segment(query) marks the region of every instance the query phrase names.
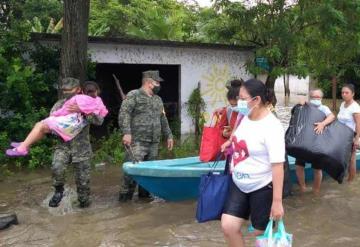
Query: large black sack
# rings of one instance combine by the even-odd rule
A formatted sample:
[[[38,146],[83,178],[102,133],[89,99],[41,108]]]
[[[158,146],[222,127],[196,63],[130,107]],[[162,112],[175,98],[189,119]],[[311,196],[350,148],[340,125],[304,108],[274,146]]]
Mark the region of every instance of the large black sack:
[[[336,120],[325,128],[321,135],[317,135],[314,130],[314,123],[323,121],[326,117],[325,114],[312,105],[307,104],[303,105],[296,105],[292,110],[292,116],[290,120],[290,123],[285,135],[286,149],[289,155],[307,161],[305,162],[315,163],[341,184],[342,182],[350,160],[354,133],[350,128]]]

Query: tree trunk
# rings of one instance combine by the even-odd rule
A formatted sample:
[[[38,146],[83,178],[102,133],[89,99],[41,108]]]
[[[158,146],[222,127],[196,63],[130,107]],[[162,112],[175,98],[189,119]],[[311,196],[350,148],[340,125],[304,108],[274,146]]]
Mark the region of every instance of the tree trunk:
[[[332,109],[334,113],[336,111],[337,91],[337,78],[338,77],[334,76],[332,78]]]
[[[60,83],[59,84],[61,87],[61,79],[67,77],[73,77],[79,79],[82,84],[85,80],[86,75],[87,59],[88,29],[90,0],[64,0],[64,27],[62,32],[61,47]]]
[[[289,84],[290,76],[291,75],[287,74],[285,75],[284,76],[284,85],[285,97],[288,96],[289,98],[290,94],[290,88]]]
[[[276,78],[272,76],[268,75],[265,83],[266,87],[268,88],[274,92],[274,97],[272,102],[271,102],[273,106],[275,106],[277,102],[277,100],[275,94],[274,87]]]

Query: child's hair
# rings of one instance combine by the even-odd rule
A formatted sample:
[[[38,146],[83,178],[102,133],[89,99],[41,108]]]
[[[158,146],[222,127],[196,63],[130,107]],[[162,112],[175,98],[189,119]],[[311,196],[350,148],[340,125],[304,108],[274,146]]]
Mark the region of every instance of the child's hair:
[[[232,80],[227,83],[228,85],[226,87],[228,90],[227,95],[227,99],[230,100],[236,100],[239,94],[239,91],[241,86],[243,82],[243,80],[233,79],[235,80]]]
[[[83,93],[90,96],[94,97],[95,96],[95,92],[97,92],[97,95],[99,95],[101,91],[100,92],[100,88],[96,82],[92,81],[85,81],[85,82],[82,87]]]

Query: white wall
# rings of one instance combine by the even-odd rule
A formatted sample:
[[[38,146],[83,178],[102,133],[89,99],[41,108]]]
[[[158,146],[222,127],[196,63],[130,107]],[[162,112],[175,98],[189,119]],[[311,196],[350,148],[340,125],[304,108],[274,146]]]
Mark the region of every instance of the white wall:
[[[296,95],[307,95],[309,90],[309,84],[310,80],[309,77],[304,78],[300,78],[296,76],[292,75],[290,75],[289,81],[290,93]],[[276,79],[274,87],[274,91],[277,93],[284,93],[284,77],[282,76]],[[258,79],[262,80],[264,83],[266,80],[267,75],[263,74],[258,76]]]
[[[116,63],[139,64],[163,64],[180,65],[181,69],[180,81],[181,89],[180,95],[181,107],[181,132],[184,134],[193,131],[193,126],[186,112],[184,105],[187,101],[192,91],[196,88],[199,81],[201,82],[201,93],[206,103],[207,109],[206,118],[209,119],[210,113],[215,109],[227,104],[225,84],[230,78],[241,78],[245,80],[252,76],[246,73],[244,64],[253,54],[249,51],[241,51],[229,50],[171,47],[150,46],[117,44],[109,44],[89,43],[88,47],[93,61],[100,63]]]
[[[290,93],[292,94],[296,94],[307,95],[309,90],[309,77],[303,78],[299,78],[296,76],[290,75],[289,81]],[[284,77],[282,76],[278,78],[277,78],[275,82],[275,86],[274,88],[275,92],[282,93],[284,92]]]

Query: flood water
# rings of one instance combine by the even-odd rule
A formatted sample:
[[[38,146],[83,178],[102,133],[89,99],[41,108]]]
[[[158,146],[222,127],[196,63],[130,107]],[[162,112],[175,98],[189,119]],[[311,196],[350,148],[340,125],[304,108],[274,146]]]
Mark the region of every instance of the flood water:
[[[20,173],[0,183],[0,212],[15,211],[18,216],[20,224],[0,232],[0,246],[145,246],[194,246],[215,247],[225,245],[218,221],[200,224],[196,223],[194,216],[196,205],[195,201],[190,201],[174,203],[157,200],[150,202],[139,201],[135,196],[132,202],[121,204],[117,201],[120,177],[120,169],[114,166],[110,166],[99,172],[94,171],[92,175],[92,195],[93,203],[89,209],[80,209],[73,205],[67,203],[76,200],[76,196],[69,195],[63,200],[67,205],[62,205],[56,209],[47,208],[47,199],[52,191],[51,188],[50,173],[45,171],[32,172],[31,174]],[[288,231],[294,234],[294,246],[360,246],[360,229],[358,225],[360,221],[360,178],[353,183],[340,185],[330,180],[324,181],[321,196],[314,197],[311,192],[301,195],[295,190],[294,195],[285,200],[285,223]],[[70,191],[75,188],[71,174],[69,174]],[[247,246],[254,246],[254,239],[247,237]]]
[[[209,247],[226,246],[222,235],[218,221],[200,224],[196,223],[195,216],[196,201],[189,201],[173,203],[156,200],[151,202],[139,201],[136,196],[132,202],[120,204],[117,200],[121,175],[119,167],[109,165],[93,171],[91,184],[93,204],[87,209],[80,209],[75,205],[76,198],[74,180],[69,168],[67,194],[59,208],[54,209],[47,207],[48,200],[52,193],[50,172],[39,170],[29,173],[21,172],[0,182],[0,212],[16,211],[20,224],[0,232],[0,246],[122,246],[165,246],[184,247],[190,246]],[[287,231],[294,234],[294,246],[304,247],[311,246],[342,246],[351,247],[360,246],[360,180],[358,177],[353,183],[340,185],[329,179],[323,182],[321,194],[315,197],[310,191],[301,196],[298,192],[296,185],[294,195],[285,200],[285,223]],[[246,237],[247,246],[254,246],[254,238]],[[286,107],[281,108],[281,115],[287,115],[284,111],[289,111]]]

